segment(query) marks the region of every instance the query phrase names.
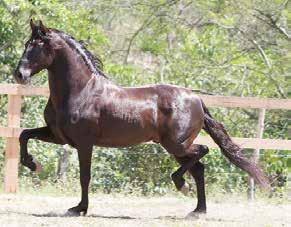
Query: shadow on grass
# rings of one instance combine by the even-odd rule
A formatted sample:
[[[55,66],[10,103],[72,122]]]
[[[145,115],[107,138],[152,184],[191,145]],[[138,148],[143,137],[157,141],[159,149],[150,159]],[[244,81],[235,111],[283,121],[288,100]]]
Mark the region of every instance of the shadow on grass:
[[[68,218],[79,217],[96,218],[114,219],[131,219],[135,220],[136,219],[141,219],[139,218],[127,216],[115,216],[105,215],[91,214],[84,216],[73,216],[69,214],[66,213],[62,214],[51,212],[47,213],[41,214],[27,214],[29,215],[37,217],[63,217]]]
[[[235,222],[239,222],[239,220],[224,219],[218,218],[211,218],[204,215],[201,217],[195,217],[188,219],[184,217],[171,216],[167,216],[149,217],[135,217],[123,215],[109,215],[95,214],[91,214],[84,216],[73,216],[69,215],[66,213],[61,214],[63,213],[50,212],[41,214],[41,213],[35,214],[37,213],[29,213],[13,211],[9,211],[4,213],[0,212],[0,215],[7,215],[7,213],[12,214],[24,215],[37,217],[58,218],[56,217],[65,218],[74,218],[78,217],[95,218],[110,219],[131,220],[160,220],[181,221],[196,221],[201,220],[215,222],[229,222],[233,223]]]

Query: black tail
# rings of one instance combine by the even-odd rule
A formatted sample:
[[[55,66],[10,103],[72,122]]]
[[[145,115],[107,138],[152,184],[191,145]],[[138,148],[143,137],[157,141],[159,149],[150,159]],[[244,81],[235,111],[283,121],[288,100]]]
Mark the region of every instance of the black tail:
[[[262,171],[255,163],[250,161],[244,157],[241,153],[241,149],[238,145],[233,142],[222,124],[213,119],[208,110],[203,102],[202,103],[203,109],[205,114],[204,115],[204,125],[203,129],[210,135],[215,142],[220,148],[223,154],[234,164],[238,167],[247,172],[250,176],[254,178],[254,180],[264,188],[269,188],[269,182]]]

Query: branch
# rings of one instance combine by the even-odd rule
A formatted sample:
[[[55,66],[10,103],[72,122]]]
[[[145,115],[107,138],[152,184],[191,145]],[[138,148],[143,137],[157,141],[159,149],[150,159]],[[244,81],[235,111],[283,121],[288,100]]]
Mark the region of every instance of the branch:
[[[0,53],[12,44],[6,43],[4,43],[0,48]]]
[[[208,21],[198,24],[197,27],[200,28],[205,26],[209,26],[214,25],[220,27],[224,29],[236,29],[235,27],[231,26],[227,26],[219,23],[215,21],[209,20]]]
[[[265,63],[268,67],[270,70],[272,67],[272,66],[269,60],[262,47],[258,44],[256,40],[252,39],[247,39],[253,43],[259,51]]]
[[[263,49],[257,42],[257,41],[246,36],[245,32],[242,30],[238,28],[239,31],[257,48],[261,55],[265,63],[269,69],[270,71],[272,68],[272,66],[268,58]],[[277,90],[279,93],[283,98],[287,98],[283,90],[275,79],[272,75],[273,74],[267,74],[267,75],[273,82],[277,89]]]
[[[17,15],[18,14],[10,9],[10,8],[4,0],[1,0],[0,3],[1,4],[2,2],[3,7],[8,11],[11,16],[16,17]]]
[[[254,45],[258,50],[269,70],[273,69],[272,68],[272,66],[269,60],[262,47],[258,44],[256,40],[250,38],[244,31],[237,27],[233,27],[227,26],[222,25],[217,22],[212,21],[208,21],[208,22],[201,24],[201,26],[210,25],[215,25],[222,28],[230,30],[236,30],[240,32],[243,36],[244,37]],[[273,82],[276,87],[278,92],[283,98],[287,98],[284,91],[283,90],[280,86],[277,81],[271,74],[267,74],[267,75],[272,82]]]
[[[124,60],[124,64],[127,64],[132,44],[135,39],[139,34],[142,30],[143,31],[146,26],[150,25],[155,18],[156,17],[161,17],[163,16],[158,14],[160,8],[164,7],[165,6],[170,7],[176,5],[181,0],[170,0],[156,5],[151,5],[152,11],[151,15],[146,19],[140,27],[136,30],[132,36],[129,41],[128,47],[126,51],[126,55]],[[140,3],[139,3],[137,4],[142,4]],[[148,6],[150,6],[149,4]]]
[[[225,26],[213,21],[208,21],[208,22],[201,24],[201,26],[210,25],[215,25],[222,28],[227,29],[233,29],[238,31],[249,41],[257,48],[261,55],[265,63],[268,67],[270,70],[272,67],[272,66],[269,60],[262,47],[258,44],[256,40],[250,38],[246,33],[246,32],[241,29],[237,27],[227,26]]]
[[[127,64],[128,60],[128,58],[131,48],[132,44],[134,40],[143,29],[150,24],[153,20],[153,14],[149,16],[143,23],[134,33],[129,41],[128,47],[126,51],[126,55],[124,60],[124,64]]]
[[[264,12],[258,9],[255,9],[256,13],[257,12],[265,18],[265,19],[262,18],[254,14],[253,16],[267,24],[273,28],[274,28],[280,32],[282,34],[288,39],[291,39],[291,37],[285,29],[285,28],[282,27],[277,24],[278,18],[276,19],[273,18],[271,14],[267,13]]]

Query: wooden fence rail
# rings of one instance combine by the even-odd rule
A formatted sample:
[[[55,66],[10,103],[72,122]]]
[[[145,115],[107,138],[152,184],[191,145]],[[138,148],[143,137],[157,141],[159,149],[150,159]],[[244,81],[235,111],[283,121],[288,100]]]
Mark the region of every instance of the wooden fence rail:
[[[49,89],[46,87],[31,87],[14,84],[0,84],[0,95],[8,95],[8,105],[7,110],[8,122],[7,127],[3,126],[0,126],[0,137],[6,138],[5,157],[4,184],[4,188],[5,192],[17,192],[19,149],[18,137],[22,130],[20,127],[21,107],[22,96],[49,96]],[[202,100],[203,99],[207,106],[212,107],[240,108],[271,109],[291,110],[291,99],[275,99],[267,98],[245,97],[236,97],[214,96],[201,95]],[[233,140],[243,148],[264,149],[291,150],[291,140],[277,139],[246,138],[233,138]],[[195,142],[200,144],[204,144],[213,148],[217,146],[209,136],[199,136]]]

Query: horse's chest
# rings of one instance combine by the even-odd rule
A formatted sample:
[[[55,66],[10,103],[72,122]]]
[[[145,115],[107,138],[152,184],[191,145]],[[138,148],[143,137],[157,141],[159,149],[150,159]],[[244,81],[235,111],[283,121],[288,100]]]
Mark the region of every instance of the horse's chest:
[[[99,136],[100,132],[100,128],[97,120],[91,120],[73,115],[66,115],[58,116],[57,117],[55,129],[58,136],[62,138],[65,142],[65,143],[69,144],[74,147],[77,147],[83,144],[84,145],[94,144],[95,139]]]

